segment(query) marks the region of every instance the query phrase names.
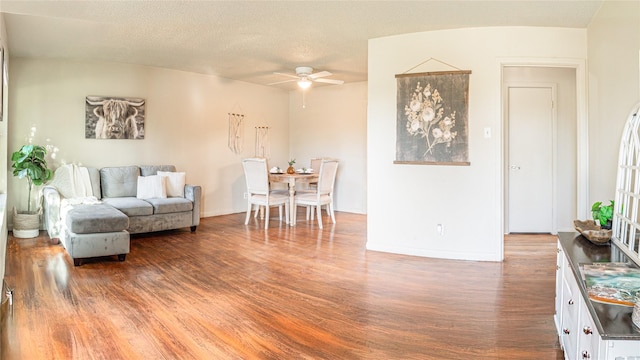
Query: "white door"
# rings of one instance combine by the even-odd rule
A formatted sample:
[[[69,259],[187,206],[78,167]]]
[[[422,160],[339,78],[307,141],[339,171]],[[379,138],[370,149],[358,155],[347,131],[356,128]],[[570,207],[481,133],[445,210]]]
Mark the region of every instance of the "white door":
[[[507,112],[508,140],[507,178],[508,184],[508,231],[512,233],[553,233],[553,156],[554,136],[553,127],[554,121],[553,102],[554,90],[552,86],[544,87],[524,87],[508,86]]]

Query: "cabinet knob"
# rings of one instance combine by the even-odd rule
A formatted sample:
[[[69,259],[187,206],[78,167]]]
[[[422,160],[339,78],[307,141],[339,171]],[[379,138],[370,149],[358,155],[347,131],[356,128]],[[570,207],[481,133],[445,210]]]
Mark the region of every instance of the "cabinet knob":
[[[567,335],[571,334],[570,333],[570,330],[568,328],[564,328],[566,329],[563,329],[563,333]]]
[[[569,305],[573,305],[574,303],[573,299],[570,299],[568,302]]]
[[[591,328],[589,326],[585,326],[583,329],[584,334],[587,335],[591,335],[593,333]]]
[[[590,355],[588,352],[588,350],[587,352],[586,350],[582,352],[582,358],[585,359],[590,359],[591,356]]]

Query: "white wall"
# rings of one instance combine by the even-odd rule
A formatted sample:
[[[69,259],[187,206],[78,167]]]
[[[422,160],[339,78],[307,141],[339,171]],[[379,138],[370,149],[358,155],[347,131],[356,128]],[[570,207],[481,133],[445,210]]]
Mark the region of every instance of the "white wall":
[[[5,264],[7,245],[7,217],[6,213],[7,175],[8,171],[7,164],[7,122],[9,111],[7,107],[9,95],[8,94],[8,88],[3,81],[0,85],[2,88],[2,97],[0,101],[3,105],[3,114],[0,123],[0,288],[2,288],[1,283],[4,278],[5,270]],[[0,44],[4,49],[4,55],[5,61],[8,66],[9,58],[9,53],[7,41],[7,35],[5,26],[4,15],[0,12]],[[4,299],[4,294],[0,294],[0,299]],[[0,72],[4,70],[0,68]]]
[[[640,99],[640,1],[605,1],[588,28],[589,100],[589,161],[590,177],[589,206],[596,201],[607,201],[614,198],[620,138],[625,123],[632,108]]]
[[[563,58],[586,59],[586,29],[512,27],[474,28],[417,33],[369,40],[369,55],[367,163],[368,171],[368,249],[434,257],[477,260],[502,260],[502,208],[503,200],[502,169],[503,164],[501,109],[501,59]],[[469,96],[469,142],[470,166],[394,165],[396,133],[396,75],[404,72],[429,58],[434,58],[465,70],[471,70]],[[428,62],[411,72],[454,70],[432,62]],[[493,137],[485,139],[483,129],[492,128]],[[436,224],[444,224],[444,235],[437,235]]]
[[[242,197],[245,190],[244,177],[240,160],[254,155],[255,126],[270,125],[271,152],[273,161],[285,162],[289,155],[289,94],[282,90],[209,76],[164,69],[122,64],[100,63],[76,63],[43,59],[11,58],[10,79],[9,153],[16,150],[30,138],[30,129],[33,125],[37,129],[32,142],[43,145],[52,144],[59,149],[53,167],[72,162],[97,167],[143,164],[175,164],[178,170],[187,172],[187,182],[201,185],[203,190],[202,217],[246,211],[246,204]],[[107,140],[85,139],[84,130],[85,114],[85,99],[86,95],[97,95],[146,98],[145,140]],[[227,146],[228,112],[245,113],[244,151],[235,155]],[[9,177],[9,207],[25,197],[26,180]]]
[[[309,159],[316,157],[332,157],[340,160],[336,181],[334,198],[336,210],[357,213],[366,213],[366,157],[367,82],[361,82],[336,86],[312,87],[305,95],[305,108],[302,102],[303,98],[301,91],[291,91],[290,96],[290,157],[297,159],[297,167],[309,166]]]
[[[7,144],[8,138],[7,134],[8,126],[8,116],[10,112],[8,108],[8,101],[9,97],[7,84],[9,80],[8,77],[1,85],[3,90],[2,93],[4,97],[0,100],[3,104],[3,116],[0,123],[0,193],[6,193],[7,189],[7,173],[8,173],[6,156],[7,152]],[[4,16],[1,12],[0,15],[0,44],[4,49],[4,56],[5,66],[8,68],[10,64],[10,56],[9,47],[7,41],[8,37],[6,31]],[[4,71],[1,68],[0,71]]]

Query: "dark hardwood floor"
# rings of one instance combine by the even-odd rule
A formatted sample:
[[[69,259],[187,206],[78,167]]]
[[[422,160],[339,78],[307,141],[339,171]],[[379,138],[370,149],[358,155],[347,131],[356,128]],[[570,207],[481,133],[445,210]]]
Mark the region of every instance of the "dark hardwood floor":
[[[51,244],[45,232],[35,239],[8,239],[6,280],[14,290],[14,304],[2,327],[1,354],[4,359],[563,359],[553,324],[556,241],[555,236],[510,235],[506,237],[504,263],[442,260],[366,251],[366,216],[338,212],[335,226],[325,217],[325,229],[320,232],[315,223],[299,222],[295,229],[279,224],[276,211],[266,232],[255,219],[245,227],[243,214],[204,218],[195,234],[186,229],[131,237],[131,251],[124,263],[114,257],[97,259],[76,268],[61,246]]]

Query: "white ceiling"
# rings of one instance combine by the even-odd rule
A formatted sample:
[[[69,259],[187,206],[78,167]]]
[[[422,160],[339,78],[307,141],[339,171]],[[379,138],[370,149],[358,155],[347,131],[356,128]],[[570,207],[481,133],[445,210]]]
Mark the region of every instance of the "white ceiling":
[[[293,73],[296,66],[311,66],[316,71],[329,71],[335,74],[331,78],[353,82],[367,80],[367,39],[441,29],[489,26],[532,26],[586,28],[604,0],[562,0],[442,1],[177,1],[14,1],[0,0],[0,12],[5,14],[10,56],[117,62],[147,65],[207,74],[264,85],[285,79],[272,72]],[[429,49],[424,49],[425,59],[431,56]],[[291,83],[276,86],[288,89]]]

